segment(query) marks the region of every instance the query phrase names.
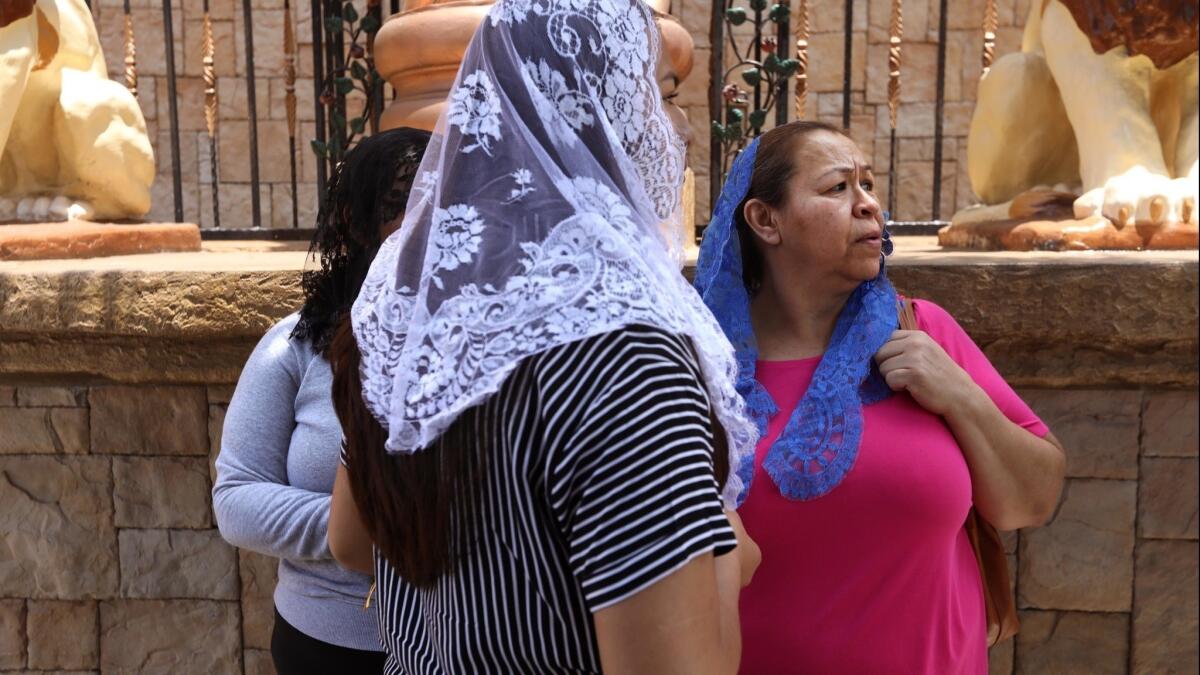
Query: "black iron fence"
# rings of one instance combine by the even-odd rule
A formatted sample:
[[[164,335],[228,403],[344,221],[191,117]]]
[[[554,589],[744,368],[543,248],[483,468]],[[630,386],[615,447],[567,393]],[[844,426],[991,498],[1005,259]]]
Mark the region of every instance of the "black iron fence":
[[[172,2],[165,0],[161,3],[165,56],[172,191],[175,221],[184,221],[179,105],[203,105],[208,144],[212,223],[201,231],[205,239],[261,238],[282,239],[306,239],[311,236],[313,223],[299,223],[297,146],[307,146],[315,156],[318,199],[323,198],[330,171],[359,137],[378,130],[386,93],[390,90],[374,68],[373,41],[386,17],[381,0],[367,0],[365,4],[342,0],[312,0],[309,7],[294,8],[290,0],[284,0],[283,33],[274,37],[255,31],[255,2],[239,0],[243,29],[243,52],[248,124],[250,195],[250,222],[231,225],[222,222],[219,147],[220,125],[215,41],[209,0],[202,0],[201,70],[204,86],[204,101],[181,101],[177,89],[180,68],[176,61]],[[291,198],[291,227],[282,228],[264,227],[261,197],[259,120],[257,82],[263,74],[255,65],[256,40],[273,39],[282,41],[283,72],[268,75],[283,75],[289,154]],[[124,0],[124,83],[136,96],[138,84],[137,41],[157,37],[136,35],[130,0]],[[296,72],[300,46],[295,33],[296,11],[310,11],[312,63],[312,82],[299,82]],[[301,129],[296,86],[313,87],[314,122],[308,129]],[[364,100],[359,113],[348,113],[348,96],[357,91]],[[400,0],[388,0],[389,15],[400,12]],[[266,161],[280,161],[277,155]]]
[[[809,69],[809,9],[807,0],[766,0],[714,0],[712,11],[709,106],[712,117],[711,199],[714,204],[731,162],[751,138],[765,131],[772,111],[776,124],[805,117]],[[903,64],[903,0],[891,0],[888,34],[888,69],[889,153],[887,209],[893,218],[892,229],[896,234],[932,234],[945,223],[941,213],[948,0],[939,0],[933,171],[931,202],[932,219],[925,221],[904,220],[904,213],[897,213],[897,120]],[[854,34],[854,0],[844,0],[842,125],[848,132],[851,126],[852,62]],[[996,0],[987,0],[982,29],[981,74],[987,71],[994,57],[997,23]]]
[[[307,239],[313,223],[299,223],[297,147],[307,145],[315,156],[318,199],[323,198],[330,171],[359,137],[377,130],[389,88],[374,68],[373,41],[386,18],[401,11],[400,0],[389,0],[385,16],[383,0],[312,0],[308,8],[296,8],[284,0],[283,35],[269,36],[257,34],[252,0],[238,0],[242,16],[249,141],[250,225],[222,223],[220,205],[218,88],[209,0],[203,0],[202,70],[213,220],[202,232],[205,238]],[[712,0],[709,108],[712,121],[710,175],[713,204],[733,158],[755,136],[776,124],[805,117],[809,74],[809,0]],[[291,185],[291,227],[264,227],[260,199],[260,156],[256,86],[255,45],[260,39],[281,39]],[[944,224],[941,209],[948,0],[939,0],[931,221],[908,221],[896,210],[897,114],[903,66],[903,0],[891,0],[888,61],[888,100],[890,136],[888,208],[896,234],[929,234]],[[162,1],[174,214],[177,221],[185,219],[176,70],[171,0]],[[844,0],[842,126],[850,130],[854,31],[854,0]],[[299,82],[297,75],[296,11],[308,11],[311,25],[312,82]],[[124,0],[124,83],[137,94],[137,46],[129,0]],[[981,69],[985,73],[993,58],[996,26],[996,0],[986,0]],[[311,129],[300,129],[296,86],[313,87],[313,123]],[[347,102],[349,96],[358,95],[362,109],[351,116]]]

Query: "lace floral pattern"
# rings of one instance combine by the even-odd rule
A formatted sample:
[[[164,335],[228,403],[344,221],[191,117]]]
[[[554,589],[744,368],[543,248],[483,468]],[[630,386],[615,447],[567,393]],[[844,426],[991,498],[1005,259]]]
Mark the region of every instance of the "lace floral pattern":
[[[842,482],[855,463],[862,434],[862,407],[891,395],[872,359],[897,327],[896,293],[889,283],[881,259],[881,270],[877,279],[863,283],[855,290],[840,314],[829,345],[802,400],[792,412],[778,439],[770,447],[762,466],[785,497],[795,500],[811,500],[825,495]],[[769,421],[782,412],[755,375],[758,352],[750,316],[750,298],[743,280],[742,256],[733,213],[748,192],[760,139],[755,139],[735,160],[700,248],[695,284],[706,306],[712,311],[737,352],[736,388],[761,435],[765,435]],[[742,483],[748,491],[754,471],[753,454],[735,466]],[[736,497],[739,504],[746,496],[744,492]]]
[[[448,120],[451,125],[460,127],[464,137],[474,137],[475,143],[462,147],[461,152],[468,153],[481,148],[486,154],[491,155],[491,141],[500,139],[500,101],[493,84],[486,72],[479,70],[466,77],[458,88],[453,91],[450,101]]]
[[[755,427],[745,416],[735,384],[737,368],[730,342],[672,260],[659,225],[678,211],[685,149],[663,109],[655,78],[659,39],[652,15],[642,0],[498,0],[468,50],[444,117],[439,123],[401,227],[382,246],[351,314],[360,349],[365,402],[387,428],[389,452],[416,452],[432,443],[462,412],[494,393],[523,358],[553,347],[634,324],[647,324],[692,338],[714,410],[728,434],[732,466],[754,451]],[[735,476],[723,490],[728,501],[742,490]]]
[[[573,144],[579,131],[594,124],[594,117],[589,109],[589,101],[586,95],[567,86],[566,80],[562,74],[550,68],[543,59],[536,64],[526,61],[521,70],[533,93],[533,100],[539,116],[544,122],[549,133],[560,143]]]

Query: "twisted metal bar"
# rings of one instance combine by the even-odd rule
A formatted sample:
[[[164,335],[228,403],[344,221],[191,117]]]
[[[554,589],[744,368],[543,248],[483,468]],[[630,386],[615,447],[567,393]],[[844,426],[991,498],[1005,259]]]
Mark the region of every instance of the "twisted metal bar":
[[[996,34],[998,23],[997,5],[996,0],[987,0],[985,11],[983,28],[984,42],[981,62],[982,66],[981,77],[987,75],[994,61],[995,55]]]
[[[901,64],[903,25],[902,0],[892,0],[890,25],[889,26],[889,53],[888,57],[889,71],[888,96],[889,119],[891,128],[896,128],[901,82]]]
[[[296,42],[294,32],[290,0],[284,0],[284,31],[283,42],[284,64],[285,104],[288,128],[291,182],[292,222],[293,228],[298,228],[298,209],[296,151],[297,101],[295,93],[296,71]]]
[[[219,175],[217,138],[218,116],[218,93],[215,69],[215,46],[208,0],[204,0],[204,8],[202,34],[202,77],[204,82],[206,127],[209,138],[210,169],[214,228],[220,228]]]
[[[796,73],[796,91],[795,98],[796,120],[804,119],[808,89],[807,90],[808,55],[810,31],[808,5],[807,0],[799,0],[797,14],[796,60],[800,63]]]
[[[217,84],[215,70],[215,46],[210,15],[206,9],[203,16],[202,35],[202,76],[204,84],[205,102],[205,118],[207,131],[210,137],[215,138],[216,134],[218,115],[218,103]]]
[[[129,0],[125,0],[124,5],[124,61],[125,69],[124,73],[127,89],[136,97],[138,93],[138,81],[136,59],[136,47],[133,22]]]
[[[284,4],[284,24],[283,45],[285,101],[289,137],[295,138],[297,126],[297,101],[295,93],[296,75],[296,44],[290,0],[286,0]]]

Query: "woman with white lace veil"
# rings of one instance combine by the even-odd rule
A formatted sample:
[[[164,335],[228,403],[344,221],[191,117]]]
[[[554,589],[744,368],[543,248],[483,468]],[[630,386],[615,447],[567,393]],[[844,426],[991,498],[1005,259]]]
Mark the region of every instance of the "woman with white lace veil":
[[[498,0],[473,39],[429,149],[400,230],[383,245],[333,351],[335,402],[346,436],[329,529],[330,547],[343,565],[375,572],[381,635],[389,655],[386,673],[570,672],[735,672],[741,654],[736,595],[758,564],[755,546],[744,538],[737,516],[723,510],[742,489],[729,470],[752,451],[756,431],[741,412],[733,351],[715,320],[680,274],[667,232],[675,232],[686,147],[671,121],[659,82],[673,79],[660,59],[660,33],[643,0]]]

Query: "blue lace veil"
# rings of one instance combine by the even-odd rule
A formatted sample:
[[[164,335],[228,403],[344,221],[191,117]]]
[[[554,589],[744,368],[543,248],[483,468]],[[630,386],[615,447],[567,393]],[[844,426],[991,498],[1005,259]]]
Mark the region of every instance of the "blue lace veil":
[[[897,327],[896,293],[887,279],[883,264],[877,279],[862,283],[849,298],[839,316],[828,347],[817,368],[808,389],[764,459],[764,468],[787,499],[810,500],[823,496],[840,484],[855,463],[862,434],[864,406],[887,398],[891,394],[872,358]],[[694,285],[735,348],[738,367],[737,388],[759,430],[760,438],[765,437],[769,420],[781,411],[754,375],[758,353],[750,315],[750,297],[743,280],[743,267],[735,213],[748,193],[760,139],[755,138],[735,160],[701,244]],[[745,487],[737,502],[744,501],[755,469],[752,455],[735,467]],[[885,229],[883,252],[890,255],[892,243]]]

